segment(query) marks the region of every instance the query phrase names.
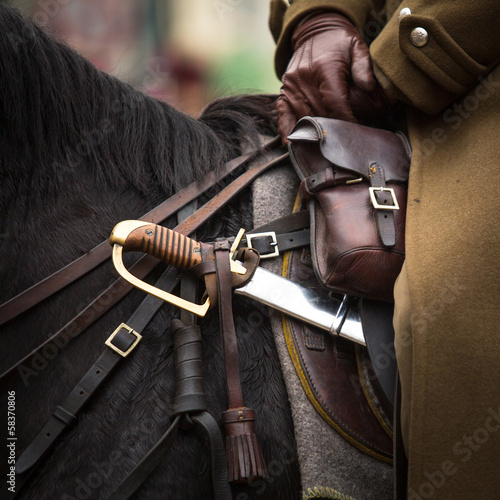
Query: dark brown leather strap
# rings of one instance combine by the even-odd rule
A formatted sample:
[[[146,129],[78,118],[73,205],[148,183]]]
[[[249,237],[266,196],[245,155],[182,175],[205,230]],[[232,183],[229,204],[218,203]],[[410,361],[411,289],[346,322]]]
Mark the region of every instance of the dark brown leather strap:
[[[230,245],[228,241],[215,241],[214,247],[218,295],[219,318],[223,339],[224,354],[226,369],[226,376],[228,391],[229,408],[244,407],[239,370],[239,359],[232,307],[232,301],[231,274],[229,257]]]
[[[380,162],[372,162],[369,167],[369,177],[371,187],[378,189],[372,192],[376,200],[381,207],[394,207],[394,204],[397,203],[396,198],[391,195],[391,191],[386,190],[386,183],[383,166]],[[375,212],[375,217],[380,238],[385,247],[391,247],[395,245],[396,241],[394,214],[392,209],[378,208],[374,205]]]
[[[232,284],[229,255],[230,245],[228,241],[215,241],[214,248],[218,295],[219,321],[222,335],[228,392],[229,408],[222,416],[226,437],[226,453],[228,464],[228,478],[230,482],[239,483],[244,483],[260,478],[268,477],[267,471],[260,446],[256,437],[254,424],[255,418],[253,410],[244,406],[239,369],[239,359],[235,327],[232,309]]]
[[[111,249],[107,240],[55,273],[17,295],[0,306],[0,326],[21,314],[92,270],[111,256]],[[234,159],[226,163],[220,171],[212,171],[199,180],[194,182],[169,198],[164,202],[139,219],[159,224],[165,220],[185,205],[198,197],[240,167],[247,163],[252,158],[256,157],[260,151],[251,154],[247,154]],[[274,138],[263,146],[263,150],[274,147],[279,143],[279,138]]]
[[[26,371],[33,370],[32,365],[35,358],[39,353],[50,344],[54,344],[58,350],[63,349],[69,340],[76,337],[89,326],[123,298],[133,287],[120,277],[80,313],[56,333],[0,376],[0,390],[5,390],[16,381],[25,376]],[[283,153],[277,157],[259,164],[249,169],[231,183],[208,202],[174,229],[178,232],[187,236],[201,226],[215,213],[233,198],[261,174],[280,163],[288,157],[288,153]],[[158,264],[157,260],[145,254],[129,269],[137,278],[142,279]]]

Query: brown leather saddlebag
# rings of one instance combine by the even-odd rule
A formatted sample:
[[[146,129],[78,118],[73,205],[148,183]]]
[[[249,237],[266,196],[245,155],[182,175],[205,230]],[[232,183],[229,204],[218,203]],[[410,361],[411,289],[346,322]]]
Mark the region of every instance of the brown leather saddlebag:
[[[408,142],[402,134],[391,132],[333,119],[305,117],[299,120],[289,138],[289,149],[293,165],[302,180],[300,190],[301,198],[309,203],[311,211],[311,245],[314,269],[319,281],[329,290],[377,300],[392,301],[394,283],[404,260],[404,235],[408,178],[411,153]]]

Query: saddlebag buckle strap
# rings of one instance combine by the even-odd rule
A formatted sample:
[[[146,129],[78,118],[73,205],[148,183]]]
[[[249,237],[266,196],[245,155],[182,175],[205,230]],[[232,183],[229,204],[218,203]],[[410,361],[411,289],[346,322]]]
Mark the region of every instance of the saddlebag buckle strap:
[[[389,188],[380,186],[378,187],[369,187],[370,198],[373,206],[375,209],[392,210],[399,210],[399,204],[393,188]],[[392,204],[385,203],[385,199],[383,204],[379,203],[375,194],[375,192],[389,193],[391,197]]]
[[[123,357],[127,357],[135,348],[142,338],[142,336],[132,328],[124,323],[122,323],[110,336],[104,344],[109,347]]]
[[[259,252],[261,259],[266,259],[275,257],[279,256],[279,250],[277,238],[276,234],[273,230],[269,232],[264,232],[251,234],[247,234],[246,237],[247,245],[251,248],[253,248]]]

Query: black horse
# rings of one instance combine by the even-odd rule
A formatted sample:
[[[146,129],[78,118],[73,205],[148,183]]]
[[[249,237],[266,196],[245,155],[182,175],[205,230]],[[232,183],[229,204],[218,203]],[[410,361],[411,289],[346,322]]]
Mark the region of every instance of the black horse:
[[[114,224],[125,219],[136,219],[182,187],[239,154],[242,140],[255,141],[258,133],[275,134],[270,97],[224,99],[208,108],[197,121],[105,74],[16,11],[0,5],[0,304],[72,261],[109,236]],[[21,498],[45,499],[106,498],[159,439],[168,426],[174,387],[172,341],[168,326],[178,311],[165,305],[144,332],[140,346],[101,389],[70,430],[66,432],[21,493]],[[239,297],[234,300],[245,402],[257,412],[256,431],[261,441],[265,461],[280,464],[268,480],[234,488],[235,498],[295,498],[301,489],[289,405],[272,334],[267,319],[255,330],[248,321],[249,307],[266,318],[265,311]],[[7,389],[16,393],[16,457],[23,451],[103,350],[105,340],[119,324],[127,319],[144,295],[134,291],[91,327],[66,345],[38,358],[20,382]],[[0,373],[52,335],[112,282],[117,276],[110,262],[1,328],[2,351]],[[209,499],[212,495],[208,448],[201,433],[184,431],[140,491],[137,498]],[[221,343],[216,314],[210,314],[202,323],[205,386],[210,413],[218,418],[227,406]],[[248,192],[243,193],[197,234],[200,239],[234,235],[240,227],[250,227],[253,214]],[[2,394],[2,413],[7,409],[6,395]],[[0,454],[4,474],[7,454]]]

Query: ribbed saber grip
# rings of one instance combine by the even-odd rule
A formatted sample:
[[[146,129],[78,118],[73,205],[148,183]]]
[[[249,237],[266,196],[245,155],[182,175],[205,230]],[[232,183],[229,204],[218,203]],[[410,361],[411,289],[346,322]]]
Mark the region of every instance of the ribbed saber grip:
[[[172,322],[172,328],[174,344],[175,373],[176,381],[176,394],[173,402],[172,413],[172,418],[178,415],[193,412],[205,411],[207,407],[205,394],[202,382],[202,369],[201,336],[200,330],[198,326],[187,326],[180,320],[174,319]]]
[[[125,251],[140,251],[153,256],[169,264],[181,269],[188,269],[202,261],[202,248],[203,244],[170,229],[150,223],[142,223],[138,221],[125,221],[118,224],[113,231],[110,240],[112,244],[118,244],[122,245]]]

